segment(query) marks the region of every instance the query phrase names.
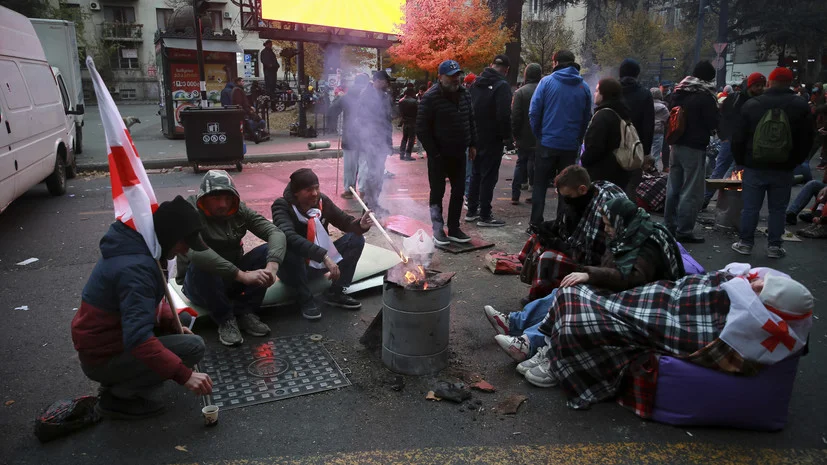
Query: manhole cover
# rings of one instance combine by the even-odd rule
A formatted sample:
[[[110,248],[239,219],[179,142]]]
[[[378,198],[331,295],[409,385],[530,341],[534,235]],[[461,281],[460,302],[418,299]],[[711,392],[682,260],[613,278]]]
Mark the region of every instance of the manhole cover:
[[[214,380],[212,402],[224,410],[269,402],[348,386],[351,384],[321,342],[314,342],[306,335],[282,337],[251,344],[252,340],[239,347],[212,347],[198,366]]]

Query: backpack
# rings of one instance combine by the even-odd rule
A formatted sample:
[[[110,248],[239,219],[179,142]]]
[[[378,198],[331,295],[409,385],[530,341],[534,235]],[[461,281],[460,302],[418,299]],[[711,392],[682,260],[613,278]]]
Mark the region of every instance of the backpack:
[[[681,106],[675,106],[670,111],[668,122],[668,129],[666,139],[668,144],[673,145],[681,138],[685,131],[686,127],[686,114],[684,110]]]
[[[93,425],[101,420],[101,416],[97,412],[95,408],[99,398],[92,396],[84,396],[71,399],[65,399],[55,402],[45,409],[41,413],[36,419],[34,433],[39,440],[44,443],[68,435],[73,432]]]
[[[643,166],[644,158],[644,152],[643,147],[635,127],[630,121],[622,119],[619,114],[610,108],[606,108],[614,113],[618,118],[620,122],[620,130],[621,138],[620,145],[613,152],[618,163],[624,170],[629,171],[638,169]]]
[[[764,164],[771,163],[783,163],[788,161],[793,148],[792,133],[788,118],[786,112],[779,108],[771,108],[764,113],[755,130],[753,138],[753,161]]]

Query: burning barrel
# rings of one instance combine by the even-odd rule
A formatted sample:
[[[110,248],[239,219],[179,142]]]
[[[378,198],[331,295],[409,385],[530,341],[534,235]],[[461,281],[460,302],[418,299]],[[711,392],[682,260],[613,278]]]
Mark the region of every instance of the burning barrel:
[[[434,374],[447,367],[450,324],[451,280],[453,273],[442,273],[419,266],[400,264],[386,274],[383,290],[382,337],[382,361],[391,370],[398,373],[410,375],[423,375]]]

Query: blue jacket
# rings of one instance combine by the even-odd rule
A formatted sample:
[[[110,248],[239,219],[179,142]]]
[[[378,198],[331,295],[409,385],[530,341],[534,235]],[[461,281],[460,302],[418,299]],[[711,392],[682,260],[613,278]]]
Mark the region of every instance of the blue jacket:
[[[590,89],[573,65],[555,72],[541,80],[532,97],[529,109],[529,120],[533,133],[542,146],[553,149],[562,150],[578,150],[581,144],[592,114],[592,98]]]
[[[225,87],[220,94],[220,101],[223,108],[227,106],[232,105],[232,93],[235,87],[235,86],[232,82],[228,82]]]

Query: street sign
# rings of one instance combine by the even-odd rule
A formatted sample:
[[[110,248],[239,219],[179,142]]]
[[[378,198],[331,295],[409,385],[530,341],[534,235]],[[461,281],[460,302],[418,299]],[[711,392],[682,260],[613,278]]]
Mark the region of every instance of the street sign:
[[[716,70],[720,70],[724,68],[725,62],[724,58],[720,56],[717,56],[712,62],[712,64]]]
[[[715,43],[714,42],[713,47],[716,53],[716,55],[720,56],[722,52],[727,48],[728,43]]]

